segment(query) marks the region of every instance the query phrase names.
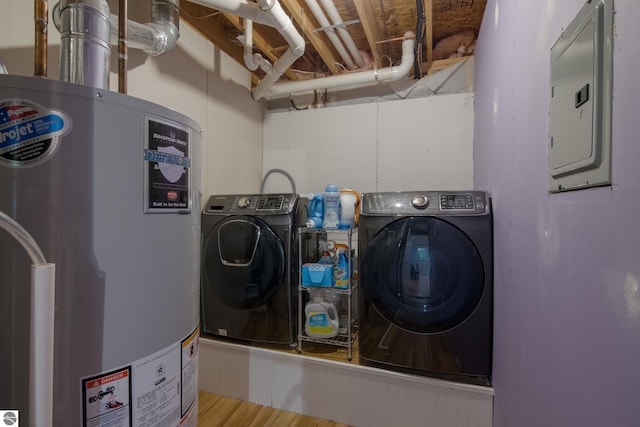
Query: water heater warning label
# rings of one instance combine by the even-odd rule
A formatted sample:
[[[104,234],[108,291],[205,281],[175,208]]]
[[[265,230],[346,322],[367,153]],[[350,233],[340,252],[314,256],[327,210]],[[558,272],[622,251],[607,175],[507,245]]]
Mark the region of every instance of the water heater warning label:
[[[0,164],[12,167],[24,167],[35,166],[46,161],[55,153],[61,137],[71,129],[71,120],[66,114],[60,111],[45,108],[33,102],[22,99],[6,99],[0,101]]]
[[[197,427],[199,327],[196,327],[188,336],[154,353],[132,362],[128,365],[82,379],[83,407],[83,427]]]
[[[85,414],[83,427],[96,427],[109,425],[114,426],[131,426],[131,406],[130,402],[131,388],[131,366],[123,368],[82,380],[82,386]]]

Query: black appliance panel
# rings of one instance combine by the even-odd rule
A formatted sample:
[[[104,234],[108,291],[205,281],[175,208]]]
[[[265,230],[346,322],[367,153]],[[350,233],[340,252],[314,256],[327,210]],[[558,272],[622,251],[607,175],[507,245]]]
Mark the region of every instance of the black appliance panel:
[[[258,218],[246,216],[231,216],[218,223],[207,236],[203,248],[203,269],[205,281],[220,300],[230,307],[238,309],[249,309],[261,306],[271,299],[285,283],[285,253],[283,243],[265,222]]]

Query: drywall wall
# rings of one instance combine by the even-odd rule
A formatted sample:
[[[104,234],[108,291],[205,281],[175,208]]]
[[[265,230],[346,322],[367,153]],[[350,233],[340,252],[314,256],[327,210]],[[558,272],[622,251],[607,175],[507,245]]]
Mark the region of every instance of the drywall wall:
[[[638,225],[640,206],[640,143],[640,122],[637,118],[638,81],[637,74],[640,64],[639,26],[640,4],[634,0],[615,0],[614,76],[612,154],[613,186],[550,195],[547,190],[550,88],[550,48],[584,4],[585,0],[510,1],[488,0],[476,50],[474,161],[477,186],[487,188],[493,195],[495,239],[494,427],[637,426],[640,415],[637,394],[640,384],[640,230]]]
[[[473,93],[463,93],[385,102],[377,102],[299,111],[269,113],[264,116],[264,170],[283,169],[293,177],[299,193],[322,192],[326,183],[333,183],[341,187],[349,187],[362,192],[436,189],[469,189],[473,187],[472,137],[473,131]],[[285,177],[272,174],[265,185],[265,191],[289,191],[291,187]]]

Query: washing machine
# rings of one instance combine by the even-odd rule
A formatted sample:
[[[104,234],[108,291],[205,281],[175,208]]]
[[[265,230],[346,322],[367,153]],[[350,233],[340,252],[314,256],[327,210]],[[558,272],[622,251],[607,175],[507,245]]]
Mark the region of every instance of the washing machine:
[[[361,363],[394,370],[462,382],[483,385],[491,385],[493,302],[493,235],[491,200],[487,192],[480,191],[413,191],[366,193],[362,197],[358,234],[360,284],[359,303],[359,351]]]
[[[297,271],[296,231],[300,221],[299,197],[296,193],[284,194],[230,195],[214,195],[209,198],[202,212],[202,248],[201,311],[203,335],[252,342],[295,345],[297,335]]]

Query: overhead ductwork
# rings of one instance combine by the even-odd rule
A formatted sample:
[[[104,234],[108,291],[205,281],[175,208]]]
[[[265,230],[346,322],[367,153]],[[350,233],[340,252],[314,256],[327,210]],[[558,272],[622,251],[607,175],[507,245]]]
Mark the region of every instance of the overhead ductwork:
[[[118,16],[111,14],[106,0],[63,0],[55,6],[52,13],[54,24],[61,34],[61,80],[105,89],[109,88],[109,63],[111,46],[122,42],[119,35]],[[179,35],[179,0],[151,0],[151,22],[146,25],[127,20],[127,47],[140,49],[153,56],[161,55],[170,51],[176,46]]]
[[[61,47],[60,80],[105,89],[109,89],[110,45],[110,38],[109,7],[105,0],[86,0],[82,1],[64,0],[58,3],[60,20]]]

